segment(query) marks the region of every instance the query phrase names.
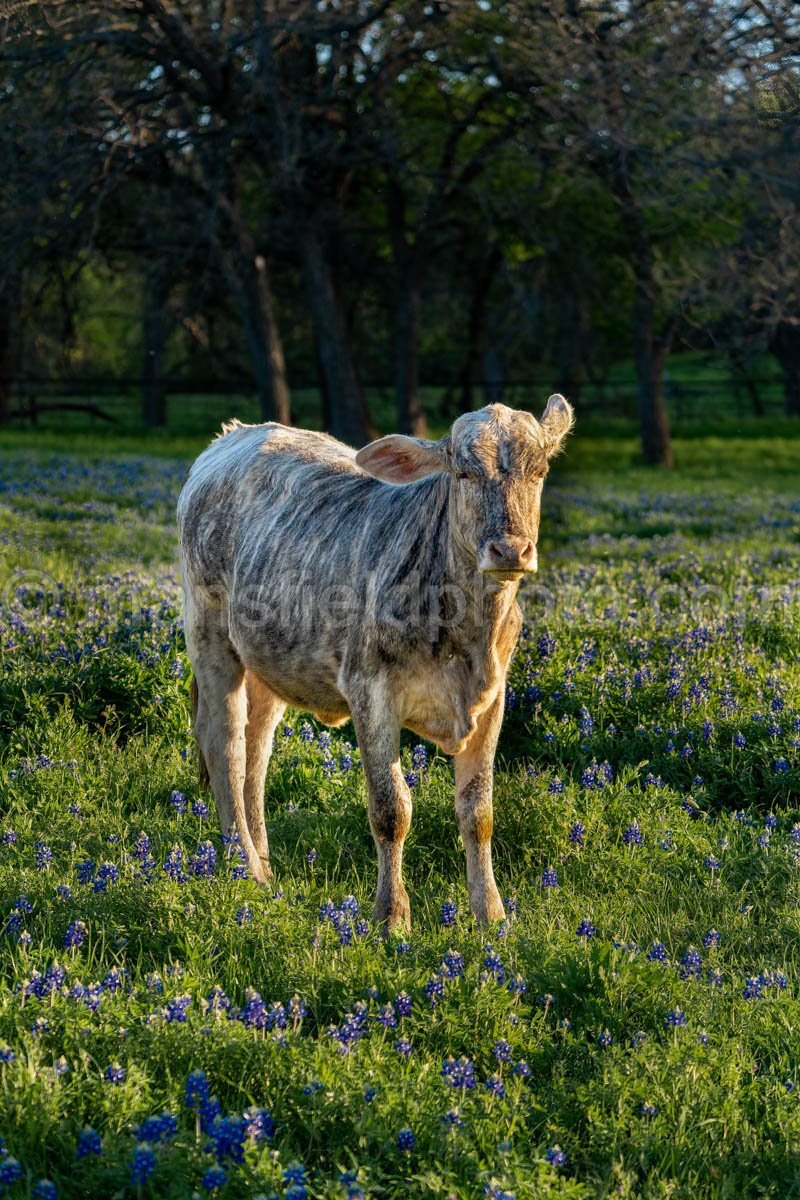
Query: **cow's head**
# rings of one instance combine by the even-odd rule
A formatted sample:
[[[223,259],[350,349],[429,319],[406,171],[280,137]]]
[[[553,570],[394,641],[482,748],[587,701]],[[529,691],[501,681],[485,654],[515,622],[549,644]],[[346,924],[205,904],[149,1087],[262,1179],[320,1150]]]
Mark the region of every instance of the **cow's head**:
[[[357,453],[356,462],[369,474],[393,484],[410,484],[434,473],[447,472],[451,475],[450,506],[452,532],[459,546],[481,571],[499,581],[516,580],[536,569],[541,496],[549,460],[560,449],[575,420],[572,408],[562,395],[552,395],[539,422],[529,414],[496,404],[457,418],[448,436],[433,442],[393,434],[370,444]]]

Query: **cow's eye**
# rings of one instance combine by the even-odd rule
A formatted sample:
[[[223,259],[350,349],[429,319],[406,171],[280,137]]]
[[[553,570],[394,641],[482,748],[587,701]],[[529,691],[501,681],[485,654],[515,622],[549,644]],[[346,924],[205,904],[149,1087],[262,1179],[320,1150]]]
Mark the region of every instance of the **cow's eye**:
[[[469,481],[473,479],[473,476],[467,472],[456,472],[456,479],[463,481]]]

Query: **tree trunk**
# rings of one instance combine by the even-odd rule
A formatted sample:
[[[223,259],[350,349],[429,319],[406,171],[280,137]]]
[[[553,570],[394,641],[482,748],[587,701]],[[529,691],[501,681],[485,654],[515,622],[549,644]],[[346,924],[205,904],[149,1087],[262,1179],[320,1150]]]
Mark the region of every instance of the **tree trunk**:
[[[667,355],[668,345],[658,344],[654,330],[654,309],[649,284],[637,280],[634,303],[634,355],[638,394],[642,447],[645,460],[649,465],[675,466],[671,443],[669,421],[664,392],[664,367]]]
[[[266,260],[260,255],[253,253],[240,258],[238,274],[239,284],[236,290],[258,394],[260,414],[264,421],[275,421],[287,425],[291,423],[290,394],[282,343],[275,318]]]
[[[222,272],[239,310],[248,347],[262,420],[291,424],[290,393],[282,343],[275,315],[267,262],[256,250],[254,239],[243,223],[237,201],[233,200],[223,206],[231,228],[230,245],[225,245],[217,238],[214,243]]]
[[[633,345],[639,407],[642,449],[645,461],[651,465],[674,466],[668,413],[665,400],[663,372],[677,321],[674,315],[661,338],[656,334],[656,287],[653,246],[639,207],[631,191],[625,159],[621,156],[615,163],[611,180],[613,192],[620,206],[624,232],[627,236],[630,254],[630,263],[635,281],[633,311]]]
[[[18,298],[14,275],[8,275],[0,293],[0,426],[6,425],[11,421],[13,384],[15,375],[15,362],[16,358],[13,329],[14,313],[18,308]]]
[[[558,310],[559,327],[558,340],[558,388],[573,402],[579,401],[588,376],[588,364],[591,358],[591,321],[588,309],[579,293],[574,289],[565,288],[560,292]]]
[[[783,373],[785,411],[787,416],[800,416],[800,324],[783,321],[778,324],[770,342],[770,350],[778,360]]]
[[[170,289],[168,279],[163,267],[152,265],[147,270],[145,278],[142,316],[144,349],[142,412],[143,422],[146,428],[162,428],[166,421],[166,393],[164,375],[164,354],[168,333],[166,309]]]
[[[420,298],[419,294],[417,253],[409,247],[406,226],[406,203],[402,189],[391,180],[387,192],[389,225],[392,245],[394,273],[394,368],[397,423],[399,431],[404,434],[423,438],[427,436],[427,424],[419,393],[419,368],[418,363]]]
[[[502,261],[502,256],[497,246],[492,246],[489,252],[484,258],[477,273],[471,299],[468,322],[466,347],[458,377],[459,389],[459,397],[458,406],[461,413],[471,412],[474,407],[474,379],[487,319],[489,297],[494,276]]]
[[[413,282],[408,280],[404,289],[398,291],[395,306],[395,385],[398,429],[401,433],[422,438],[427,437],[427,421],[421,402],[419,390],[418,356],[420,299],[418,290]]]
[[[307,222],[304,232],[302,251],[306,288],[314,326],[317,354],[320,367],[323,393],[327,395],[330,409],[329,432],[346,443],[360,447],[369,441],[372,433],[348,338],[346,320],[333,269],[319,232],[311,222]]]

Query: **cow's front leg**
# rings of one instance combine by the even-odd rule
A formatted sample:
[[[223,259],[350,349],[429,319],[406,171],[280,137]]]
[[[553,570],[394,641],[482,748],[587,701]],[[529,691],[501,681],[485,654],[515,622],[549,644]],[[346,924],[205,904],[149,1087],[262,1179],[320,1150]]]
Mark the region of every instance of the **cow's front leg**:
[[[504,919],[504,909],[494,878],[491,856],[491,838],[493,826],[493,806],[492,802],[494,757],[503,716],[505,689],[502,685],[496,699],[480,716],[465,749],[455,756],[456,814],[466,853],[467,877],[471,910],[480,922],[486,922]]]
[[[402,860],[403,844],[410,827],[412,811],[411,796],[400,765],[400,726],[388,703],[379,696],[380,690],[371,680],[368,694],[360,694],[356,700],[351,694],[350,703],[368,788],[369,820],[378,855],[378,871],[375,921],[381,924],[384,935],[410,927],[410,908],[408,896],[402,880]]]

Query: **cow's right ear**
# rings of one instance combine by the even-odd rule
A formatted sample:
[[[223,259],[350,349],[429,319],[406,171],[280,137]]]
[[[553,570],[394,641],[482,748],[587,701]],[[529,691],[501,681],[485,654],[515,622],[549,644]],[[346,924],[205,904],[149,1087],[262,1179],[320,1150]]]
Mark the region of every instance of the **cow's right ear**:
[[[406,484],[415,482],[429,475],[447,470],[446,447],[447,439],[431,441],[399,435],[389,435],[367,445],[357,453],[355,462],[367,473],[383,481],[398,484]]]

